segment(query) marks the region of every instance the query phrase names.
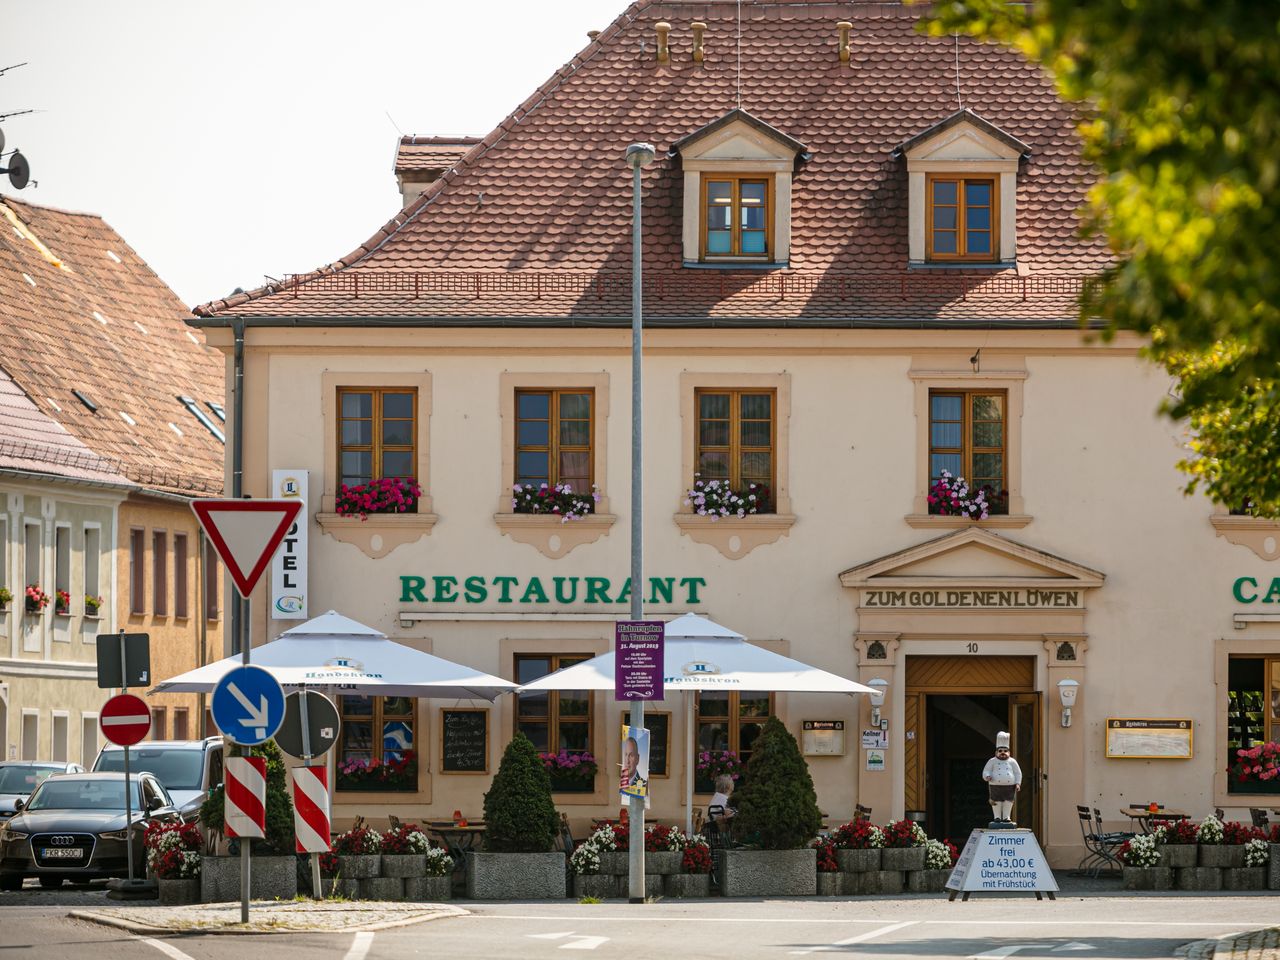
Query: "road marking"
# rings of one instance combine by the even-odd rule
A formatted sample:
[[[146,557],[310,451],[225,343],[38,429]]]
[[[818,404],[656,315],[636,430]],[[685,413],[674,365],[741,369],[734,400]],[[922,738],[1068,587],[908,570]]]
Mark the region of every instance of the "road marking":
[[[1084,951],[1095,950],[1096,948],[1087,944],[1074,941],[1055,948],[1052,952],[1077,951]]]
[[[153,947],[166,955],[172,960],[194,960],[189,955],[168,943],[158,939],[143,937],[138,937],[140,941]]]
[[[593,950],[609,940],[611,938],[600,936],[575,935],[572,936],[572,942],[561,944],[560,949]]]
[[[1032,944],[1021,944],[1019,945],[1012,945],[995,949],[979,954],[970,956],[967,960],[1001,960],[1025,949],[1033,949],[1038,945]]]
[[[343,960],[364,960],[371,947],[375,934],[368,931],[355,932],[352,944]]]
[[[554,940],[561,939],[573,935],[573,931],[566,932],[562,932],[526,935],[532,938]]]
[[[924,925],[981,925],[990,927],[1007,926],[1046,926],[1063,928],[1109,926],[1208,927],[1221,929],[1231,924],[1225,921],[1123,920],[1004,920],[992,918],[988,919],[953,919],[912,921]],[[667,924],[685,922],[701,924],[713,923],[742,924],[858,924],[883,923],[883,919],[797,917],[793,918],[671,916],[617,916],[597,915],[592,913],[591,921]],[[470,920],[507,920],[564,922],[565,915],[516,915],[476,913],[464,918]],[[1257,924],[1258,928],[1280,925],[1280,916],[1269,919],[1263,918]],[[1196,903],[1228,902],[1228,898],[1197,898]],[[1232,898],[1229,902],[1239,905],[1239,898]],[[1142,898],[1142,902],[1150,902],[1150,898]]]
[[[906,921],[883,927],[827,945],[820,946],[804,950],[790,951],[791,955],[806,955],[811,953],[832,951],[838,948],[866,941],[918,923],[918,921]]]

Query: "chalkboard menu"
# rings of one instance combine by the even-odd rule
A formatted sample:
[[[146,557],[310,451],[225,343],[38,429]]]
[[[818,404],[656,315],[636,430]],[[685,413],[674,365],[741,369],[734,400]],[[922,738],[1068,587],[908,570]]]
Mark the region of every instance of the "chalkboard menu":
[[[644,725],[650,732],[650,747],[649,770],[650,776],[665,777],[669,775],[668,764],[669,729],[670,712],[652,712],[645,710]]]
[[[441,772],[448,773],[484,774],[488,772],[488,732],[489,710],[484,708],[441,709]]]

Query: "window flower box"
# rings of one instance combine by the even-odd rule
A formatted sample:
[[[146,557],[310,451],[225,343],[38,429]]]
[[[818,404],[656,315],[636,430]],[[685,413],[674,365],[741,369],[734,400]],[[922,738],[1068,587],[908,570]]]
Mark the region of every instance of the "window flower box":
[[[32,584],[27,586],[25,590],[25,609],[28,614],[41,614],[50,601],[50,597],[37,585]]]
[[[748,483],[746,487],[739,490],[732,489],[728,481],[718,479],[704,480],[696,472],[693,486],[685,492],[684,504],[690,507],[695,515],[707,517],[713,521],[732,517],[741,518],[750,515],[775,513],[772,494],[769,487],[764,484]]]
[[[69,592],[65,590],[55,590],[55,614],[62,616],[70,616],[70,604],[71,600]]]
[[[99,617],[101,608],[103,603],[103,598],[100,596],[95,596],[86,594],[84,598],[85,610],[86,617]]]
[[[398,759],[383,760],[356,758],[342,760],[337,763],[336,791],[348,791],[412,792],[418,789],[418,763],[415,750],[404,750]]]
[[[963,517],[972,520],[986,520],[993,514],[1007,513],[1007,490],[996,491],[988,484],[975,491],[971,490],[968,482],[964,477],[954,476],[944,469],[938,480],[932,485],[926,498],[930,515]]]
[[[517,514],[549,515],[558,518],[563,523],[580,519],[594,512],[596,504],[600,502],[601,496],[597,487],[593,484],[590,493],[575,492],[569,484],[557,483],[552,487],[544,482],[535,487],[531,484],[513,484],[512,511]]]
[[[383,477],[364,484],[351,485],[341,484],[335,498],[335,512],[341,516],[359,516],[363,521],[371,514],[417,513],[418,500],[423,496],[423,489],[413,478]]]
[[[0,613],[4,612],[7,608],[9,603],[12,602],[13,596],[11,591],[4,587],[0,587]]]
[[[550,775],[552,791],[562,793],[593,793],[595,788],[595,778],[599,764],[589,751],[574,753],[563,750],[556,754],[550,753],[539,754]]]
[[[1242,748],[1235,751],[1236,757],[1229,774],[1231,792],[1248,793],[1280,793],[1280,742],[1268,741],[1249,748]]]

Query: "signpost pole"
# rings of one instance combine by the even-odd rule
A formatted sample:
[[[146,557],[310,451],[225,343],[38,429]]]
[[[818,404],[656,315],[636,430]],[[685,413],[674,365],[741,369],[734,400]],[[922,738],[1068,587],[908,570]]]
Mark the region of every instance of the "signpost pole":
[[[130,747],[126,744],[123,748],[123,763],[125,786],[126,826],[127,884],[131,887],[134,883],[133,835],[130,772]],[[122,693],[128,693],[129,678],[125,637],[125,633],[122,629],[119,635]]]
[[[310,739],[309,719],[307,702],[308,695],[305,687],[299,691],[299,705],[302,745],[304,765],[311,767],[313,756]],[[313,851],[310,856],[313,898],[317,900],[323,899],[323,892],[321,884],[320,859],[319,853]]]
[[[249,898],[251,878],[250,851],[251,840],[247,838],[241,838],[240,848],[241,864],[241,923],[247,923],[249,919]],[[250,603],[247,597],[238,597],[236,603],[240,605],[241,613],[237,625],[240,636],[236,637],[240,647],[243,666],[250,664],[250,652],[248,640],[248,620]],[[249,748],[241,747],[241,756],[250,756],[251,752]]]

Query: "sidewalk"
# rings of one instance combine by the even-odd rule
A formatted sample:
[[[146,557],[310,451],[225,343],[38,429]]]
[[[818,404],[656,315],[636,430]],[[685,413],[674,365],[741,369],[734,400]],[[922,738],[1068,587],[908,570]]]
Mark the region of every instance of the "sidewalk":
[[[163,907],[145,903],[72,910],[70,917],[150,936],[189,933],[239,933],[372,931],[420,923],[442,918],[465,915],[466,910],[448,904],[363,901],[255,901],[251,904],[249,924],[240,924],[240,904],[236,902]]]
[[[1272,928],[1263,930],[1253,931],[1218,940],[1209,940],[1199,941],[1188,946],[1183,956],[1188,960],[1280,960],[1280,928]]]

